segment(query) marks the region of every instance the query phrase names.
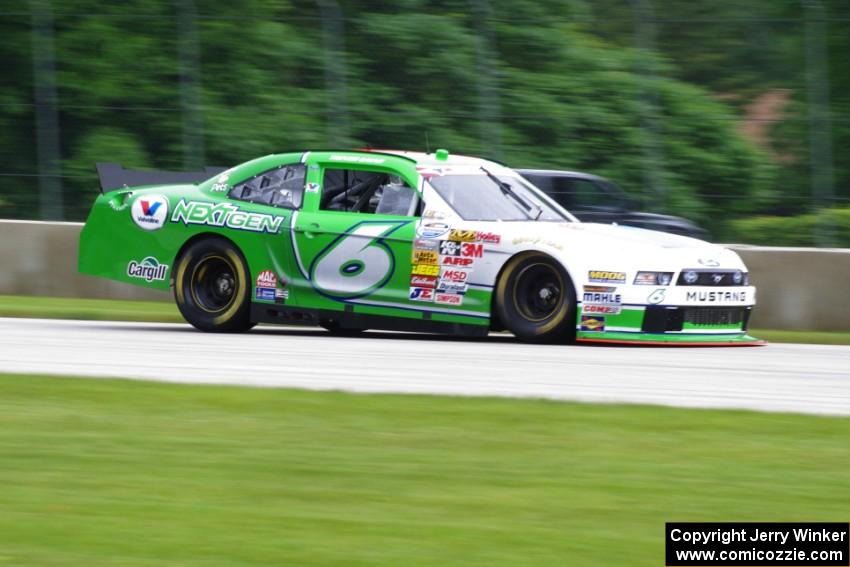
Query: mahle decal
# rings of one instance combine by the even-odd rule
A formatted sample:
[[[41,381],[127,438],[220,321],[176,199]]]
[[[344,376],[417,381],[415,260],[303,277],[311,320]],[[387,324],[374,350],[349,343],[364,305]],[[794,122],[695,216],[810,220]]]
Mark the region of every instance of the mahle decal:
[[[134,261],[130,261],[127,267],[127,276],[132,278],[143,279],[148,282],[159,281],[164,281],[168,270],[169,266],[165,264],[161,264],[155,257],[146,257],[140,262]]]
[[[171,218],[171,222],[182,222],[187,225],[192,224],[205,225],[257,232],[275,234],[279,232],[285,217],[268,214],[242,211],[238,206],[227,203],[216,203],[181,200],[175,208]]]

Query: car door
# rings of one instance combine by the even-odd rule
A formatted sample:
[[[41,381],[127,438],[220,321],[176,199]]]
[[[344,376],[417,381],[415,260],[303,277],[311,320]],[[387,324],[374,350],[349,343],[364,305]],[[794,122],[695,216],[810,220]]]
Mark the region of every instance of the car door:
[[[402,309],[410,303],[409,288],[412,244],[415,234],[419,197],[413,188],[415,180],[407,179],[392,167],[343,163],[317,159],[308,163],[308,179],[304,206],[293,221],[293,242],[304,289],[299,295],[307,301],[303,305],[315,308],[337,310],[357,308],[360,313],[399,315],[384,308],[396,306]]]

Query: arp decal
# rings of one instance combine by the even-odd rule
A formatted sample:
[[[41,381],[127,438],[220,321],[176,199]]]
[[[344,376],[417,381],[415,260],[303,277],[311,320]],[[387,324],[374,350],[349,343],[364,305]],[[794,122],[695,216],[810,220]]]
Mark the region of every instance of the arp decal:
[[[605,317],[601,316],[595,316],[581,315],[581,324],[580,331],[604,331],[605,327]]]
[[[275,234],[279,232],[286,217],[268,214],[242,211],[238,206],[227,203],[216,203],[196,201],[188,201],[182,198],[175,208],[171,218],[172,223],[182,222],[187,225],[191,224],[221,227],[256,232]]]
[[[131,208],[131,216],[135,224],[144,230],[151,231],[157,230],[163,227],[168,215],[169,203],[166,197],[159,195],[143,195],[136,199]]]
[[[149,256],[144,258],[141,262],[130,261],[127,267],[127,276],[133,278],[143,279],[148,282],[159,281],[165,281],[169,266],[165,264],[161,264],[156,258]]]
[[[595,270],[588,271],[588,278],[590,282],[609,283],[625,283],[626,279],[626,274],[623,272]]]
[[[473,258],[466,258],[451,256],[444,256],[442,259],[442,265],[457,266],[470,266],[473,262]]]

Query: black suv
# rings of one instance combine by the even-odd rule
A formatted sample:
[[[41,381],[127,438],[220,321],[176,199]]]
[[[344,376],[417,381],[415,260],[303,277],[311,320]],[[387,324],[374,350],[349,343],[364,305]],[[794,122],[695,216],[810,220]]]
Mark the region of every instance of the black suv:
[[[553,170],[516,169],[517,172],[546,193],[580,220],[586,222],[626,225],[693,237],[705,240],[709,238],[708,232],[690,221],[681,217],[659,214],[634,211],[636,204],[635,200],[616,184],[604,178],[590,174],[577,172]]]

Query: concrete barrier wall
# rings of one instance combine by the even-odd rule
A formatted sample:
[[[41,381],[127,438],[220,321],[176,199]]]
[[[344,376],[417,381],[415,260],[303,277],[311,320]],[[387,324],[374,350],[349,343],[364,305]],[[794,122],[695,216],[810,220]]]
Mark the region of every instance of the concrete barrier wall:
[[[729,246],[740,254],[750,270],[751,279],[758,288],[757,305],[751,323],[754,327],[782,329],[817,330],[850,330],[850,250]],[[77,269],[77,255],[81,223],[51,223],[27,221],[0,221],[0,294],[121,299],[170,300],[170,293],[78,274]]]

